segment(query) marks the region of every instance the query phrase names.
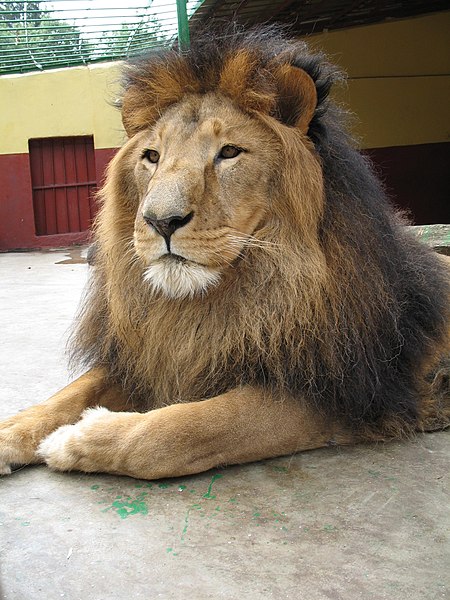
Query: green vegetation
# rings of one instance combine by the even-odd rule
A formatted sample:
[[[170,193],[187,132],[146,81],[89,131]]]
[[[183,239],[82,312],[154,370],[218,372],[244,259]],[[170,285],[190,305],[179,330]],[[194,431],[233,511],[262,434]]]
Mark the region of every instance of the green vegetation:
[[[132,21],[111,26],[111,16],[104,13],[101,17],[104,23],[97,30],[90,28],[89,33],[84,32],[70,19],[61,20],[54,17],[51,10],[42,1],[26,2],[18,2],[7,0],[0,3],[0,74],[16,73],[82,64],[95,61],[116,60],[137,54],[164,41],[161,26],[156,16],[149,14],[146,8],[140,10],[142,14],[131,13]],[[148,0],[149,8],[152,0]]]
[[[41,2],[0,2],[0,73],[11,72],[18,72],[62,66],[75,62],[84,63],[89,59],[90,45],[82,38],[79,30],[73,25],[54,19],[46,12],[41,10]]]

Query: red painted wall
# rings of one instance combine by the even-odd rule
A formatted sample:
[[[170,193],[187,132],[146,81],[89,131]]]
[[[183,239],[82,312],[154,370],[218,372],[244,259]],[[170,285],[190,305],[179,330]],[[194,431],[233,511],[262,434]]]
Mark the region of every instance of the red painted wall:
[[[80,243],[88,242],[90,233],[86,232],[37,236],[35,230],[29,157],[28,153],[20,154],[0,155],[0,251],[52,247],[60,247]],[[95,154],[97,185],[100,186],[103,181],[106,167],[117,149],[109,149],[96,149]]]
[[[442,223],[450,223],[450,178],[449,174],[450,156],[450,142],[383,148],[379,148],[365,151],[370,157],[376,166],[378,172],[385,183],[388,194],[394,203],[406,212],[416,225]]]

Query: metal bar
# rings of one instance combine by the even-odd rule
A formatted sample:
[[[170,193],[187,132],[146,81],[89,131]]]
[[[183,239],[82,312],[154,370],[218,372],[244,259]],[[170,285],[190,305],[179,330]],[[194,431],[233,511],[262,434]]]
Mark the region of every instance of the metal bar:
[[[110,60],[111,57],[115,57],[119,59],[123,58],[127,55],[119,48],[113,49],[105,49],[99,57],[88,56],[87,52],[80,54],[76,48],[73,52],[67,52],[67,49],[60,49],[44,54],[39,53],[36,57],[47,64],[57,62],[71,62],[74,60],[81,60],[83,54],[87,57],[89,62],[101,60]],[[4,66],[11,65],[11,66],[23,64],[25,66],[27,55],[23,54],[18,58],[14,57],[7,60],[0,61],[0,65]],[[131,49],[134,54],[153,47],[156,45],[135,44]]]
[[[69,36],[67,40],[56,36],[56,40],[48,40],[36,46],[37,52],[42,52],[48,49],[53,50],[58,50],[72,48],[78,48],[78,43],[72,43]],[[124,35],[115,37],[107,38],[104,36],[87,40],[81,40],[87,45],[81,46],[92,52],[93,50],[89,45],[95,42],[104,44],[113,43],[125,43],[129,36]],[[0,43],[0,51],[2,56],[9,54],[17,55],[25,50],[25,46],[21,47],[12,48],[10,43]],[[145,34],[138,32],[136,39],[140,42],[138,43],[145,46],[154,45],[159,45],[164,41],[159,38],[154,40],[142,39],[144,37],[149,37]],[[54,44],[60,40],[64,43],[59,46]],[[174,34],[173,30],[167,30],[167,31],[172,37]],[[2,46],[10,46],[3,50],[2,51]],[[164,39],[168,40],[169,36]]]
[[[54,184],[39,186],[35,186],[34,185],[33,190],[42,190],[59,188],[78,187],[88,186],[92,185],[96,185],[96,181],[88,181],[86,182],[67,183],[61,184]]]
[[[176,0],[177,10],[178,30],[178,34],[179,48],[181,52],[185,52],[189,50],[190,45],[190,41],[189,26],[187,12],[187,0]]]
[[[138,18],[144,16],[149,16],[149,17],[170,14],[174,16],[175,11],[173,6],[169,5],[166,7],[162,7],[157,13],[149,11],[149,6],[141,12],[136,12],[132,9],[129,13],[115,15],[108,11],[103,15],[79,14],[76,16],[58,18],[59,10],[55,11],[51,11],[47,14],[53,14],[53,16],[46,20],[40,20],[49,25],[50,26],[51,21],[57,22],[59,26],[73,26],[77,21],[93,19],[94,18],[98,21],[112,18]],[[3,19],[2,23],[13,25],[20,25],[23,21],[20,19]],[[83,13],[90,13],[92,9],[81,9]],[[74,12],[74,8],[70,9],[65,9],[69,12]],[[32,21],[38,21],[38,18],[33,18]],[[5,14],[2,10],[0,14]],[[113,11],[118,9],[110,9]]]
[[[69,55],[73,51],[79,54],[79,46],[75,44],[67,44],[59,46],[54,44],[38,47],[37,45],[36,49],[40,56],[52,55],[56,52],[66,51]],[[106,43],[103,48],[98,48],[92,49],[88,46],[82,46],[82,52],[85,54],[93,54],[97,51],[101,51],[104,53],[112,49],[112,47],[120,48],[120,44],[126,44],[126,38],[122,38],[115,40],[111,40],[111,44],[109,47]],[[159,46],[164,42],[168,42],[171,38],[167,37],[165,40],[157,39],[151,42],[147,40],[138,37],[132,47],[141,47],[145,49],[147,47]],[[24,46],[20,48],[3,50],[0,49],[0,54],[6,58],[15,59],[19,56],[23,55],[26,49]]]
[[[121,7],[106,9],[103,7],[92,7],[81,10],[90,11],[100,11],[106,12],[110,14],[114,11],[129,11],[124,15],[114,15],[119,17],[122,16],[127,16],[129,13],[134,15],[136,10],[141,10],[145,11],[149,9],[149,5],[145,5],[141,6],[135,6],[131,9],[127,9],[126,7]],[[32,9],[28,9],[29,13],[45,14],[49,15],[52,14],[65,12],[69,12],[73,13],[75,9],[73,7],[71,8]],[[8,9],[6,10],[0,10],[1,14],[23,14],[23,11],[20,11],[12,9]],[[94,18],[103,18],[98,16],[97,16]]]
[[[41,37],[42,33],[51,32],[46,35],[58,30],[64,31],[65,30],[71,31],[76,30],[81,32],[89,27],[93,32],[116,31],[120,31],[122,26],[136,26],[141,22],[138,20],[117,22],[103,21],[95,25],[90,25],[88,17],[78,17],[76,23],[67,22],[49,23],[46,25],[41,25],[34,27],[35,31],[32,33],[36,37]],[[157,18],[151,19],[156,16],[151,14],[142,15],[141,19],[148,18],[147,24],[155,26],[169,24],[176,25],[176,19],[175,14],[165,13],[170,16],[162,16],[158,14]],[[23,20],[19,21],[11,21],[11,29],[0,32],[0,37],[7,37],[11,33],[21,33],[23,30]],[[139,15],[133,15],[133,19],[137,19]]]

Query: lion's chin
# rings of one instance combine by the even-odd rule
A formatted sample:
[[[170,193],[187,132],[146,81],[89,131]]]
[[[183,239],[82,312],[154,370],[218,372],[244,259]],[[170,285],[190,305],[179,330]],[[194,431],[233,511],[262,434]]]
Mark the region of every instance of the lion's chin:
[[[220,272],[211,268],[175,256],[173,257],[164,257],[151,264],[145,269],[144,278],[153,288],[155,291],[160,292],[169,298],[174,299],[192,298],[198,294],[202,295],[206,293],[208,289],[217,285],[220,280]]]

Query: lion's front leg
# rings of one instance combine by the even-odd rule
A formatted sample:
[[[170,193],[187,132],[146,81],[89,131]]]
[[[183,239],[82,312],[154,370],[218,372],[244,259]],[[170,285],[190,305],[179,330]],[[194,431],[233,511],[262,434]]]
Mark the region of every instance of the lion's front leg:
[[[87,410],[80,423],[58,429],[41,444],[39,453],[51,468],[62,470],[74,469],[89,472],[104,472],[127,475],[144,479],[152,479],[198,473],[220,465],[244,463],[319,447],[326,445],[332,436],[331,430],[291,398],[277,399],[258,389],[242,388],[208,400],[192,403],[174,405],[143,414],[131,413],[112,413],[104,409]]]
[[[18,414],[7,419],[0,423],[0,474],[10,474],[12,465],[21,465],[42,462],[41,458],[36,454],[36,450],[41,441],[57,428],[67,424],[76,422],[87,407],[99,405],[107,406],[113,410],[123,410],[126,405],[119,389],[108,384],[105,372],[101,369],[92,369],[43,403],[27,409]]]

